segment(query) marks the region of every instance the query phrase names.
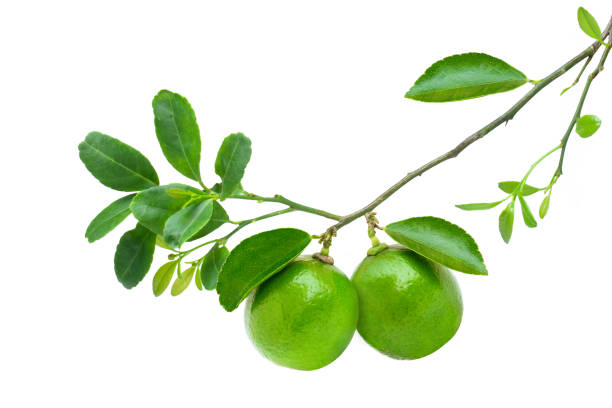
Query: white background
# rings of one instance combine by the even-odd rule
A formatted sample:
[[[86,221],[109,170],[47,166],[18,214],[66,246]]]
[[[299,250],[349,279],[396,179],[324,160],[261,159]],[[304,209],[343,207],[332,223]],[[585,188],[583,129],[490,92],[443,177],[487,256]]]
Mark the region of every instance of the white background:
[[[468,230],[478,240],[491,274],[487,277],[457,274],[465,302],[464,322],[454,339],[437,353],[418,361],[396,361],[379,354],[356,335],[346,352],[332,365],[314,372],[298,372],[273,365],[258,354],[244,332],[242,310],[227,314],[218,304],[216,294],[190,288],[178,298],[152,296],[150,275],[136,288],[128,292],[116,280],[113,270],[114,248],[121,234],[135,223],[130,219],[98,243],[88,244],[83,233],[99,210],[121,195],[99,184],[78,160],[77,145],[91,129],[110,134],[140,149],[154,163],[162,182],[187,181],[166,162],[155,139],[150,100],[163,87],[187,96],[195,109],[203,137],[202,170],[206,183],[214,183],[213,161],[223,137],[240,130],[253,140],[253,156],[243,183],[249,191],[265,195],[281,193],[294,200],[343,214],[361,207],[410,170],[450,148],[508,108],[531,84],[512,92],[459,103],[424,104],[402,98],[417,77],[434,61],[457,52],[480,51],[500,57],[535,79],[544,77],[592,42],[576,26],[576,1],[511,1],[409,2],[315,1],[133,2],[5,1],[0,8],[0,136],[2,140],[2,278],[0,300],[0,405],[5,407],[388,406],[441,407],[610,406],[612,355],[610,237],[611,107],[612,72],[604,71],[594,84],[583,111],[603,117],[602,129],[591,139],[571,138],[564,175],[553,192],[549,217],[535,230],[526,230],[519,216],[511,245],[505,245],[497,233],[497,211],[467,214],[452,207],[457,203],[498,199],[497,181],[521,178],[531,163],[560,140],[580,94],[578,87],[559,98],[560,91],[575,79],[577,68],[548,87],[511,121],[448,162],[412,182],[378,209],[382,224],[414,216],[431,215],[447,218]],[[332,247],[337,266],[350,275],[369,247],[364,222],[358,221],[341,230]],[[320,234],[331,222],[308,214],[291,214],[254,225],[230,243],[258,231],[289,225]],[[227,203],[232,219],[248,218],[278,207],[269,204]],[[612,11],[609,1],[583,1],[603,26]],[[547,183],[557,161],[553,157],[534,173],[532,184]],[[164,251],[157,251],[154,267],[163,263]],[[541,197],[529,200],[536,211]]]

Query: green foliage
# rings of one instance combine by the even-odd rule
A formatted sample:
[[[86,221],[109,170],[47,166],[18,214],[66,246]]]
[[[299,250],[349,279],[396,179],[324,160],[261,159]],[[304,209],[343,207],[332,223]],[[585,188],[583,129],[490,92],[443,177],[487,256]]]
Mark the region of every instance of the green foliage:
[[[278,272],[301,253],[311,241],[311,235],[298,229],[282,228],[260,233],[243,240],[229,255],[219,274],[216,288],[219,295],[220,304],[228,311],[234,311],[251,291],[271,276]]]
[[[458,226],[440,218],[430,217],[416,217],[393,223],[386,226],[384,231],[395,241],[429,259],[454,270],[470,274],[487,275],[487,270],[482,256],[475,241],[468,233]]]
[[[514,207],[515,203],[513,199],[508,205],[501,213],[499,217],[499,230],[501,235],[504,242],[509,243],[512,235],[514,222]]]
[[[534,187],[527,184],[524,184],[521,191],[516,191],[520,184],[520,182],[516,181],[507,181],[503,182],[499,182],[498,187],[504,192],[510,194],[515,194],[524,196],[528,196],[542,190],[541,188]]]
[[[167,194],[167,189],[180,189],[190,191],[199,194],[203,192],[189,186],[176,183],[167,185],[151,188],[137,194],[134,198],[130,206],[131,211],[137,220],[149,229],[159,235],[164,235],[164,227],[167,220],[174,214],[183,208],[192,199],[189,197],[178,197]]]
[[[201,267],[201,277],[202,285],[208,290],[214,290],[217,285],[218,276],[230,252],[225,246],[214,245],[202,260]]]
[[[591,136],[598,130],[601,125],[601,119],[595,115],[584,115],[577,120],[576,125],[576,133],[583,138],[587,138]]]
[[[164,240],[170,247],[179,248],[186,240],[192,236],[207,224],[211,217],[213,210],[213,201],[209,199],[204,200],[200,199],[173,214],[166,222],[164,228]]]
[[[139,223],[135,228],[125,233],[120,240],[115,253],[114,263],[114,267],[117,278],[128,290],[134,287],[144,278],[151,265],[155,248],[156,237],[154,233],[149,230]]]
[[[497,206],[505,200],[501,200],[499,201],[488,203],[478,203],[462,204],[454,205],[458,208],[466,211],[470,211],[485,210],[491,209]]]
[[[549,210],[551,193],[550,191],[544,198],[540,206],[539,211],[539,215],[542,220],[547,214]]]
[[[104,185],[115,190],[131,192],[143,190],[158,185],[159,181],[157,174],[148,159],[137,150],[119,140],[98,132],[90,132],[78,146],[80,159],[92,175]]]
[[[580,28],[582,29],[582,31],[590,37],[600,41],[602,32],[596,20],[587,10],[582,7],[578,7],[577,16]]]
[[[530,228],[534,228],[537,227],[537,222],[530,209],[526,201],[523,197],[524,196],[518,196],[521,207],[524,222],[526,226]]]
[[[217,202],[219,201],[214,201],[212,214],[208,223],[186,241],[189,241],[187,242],[196,240],[205,236],[211,233],[221,226],[229,221],[228,215],[222,206]]]
[[[480,97],[491,94],[512,90],[526,83],[528,78],[521,72],[499,59],[483,53],[466,53],[445,58],[433,64],[426,71],[415,83],[410,90],[406,93],[405,97],[424,102],[443,102],[456,101]]]
[[[236,190],[240,187],[240,183],[244,174],[245,169],[251,157],[251,140],[241,133],[235,133],[225,138],[219,150],[215,163],[215,171],[222,179],[220,194],[222,200],[230,196]]]
[[[184,176],[201,183],[200,168],[201,142],[199,128],[196,121],[196,116],[187,99],[180,95],[163,89],[153,98],[153,104],[155,128],[158,140],[164,154],[171,165]]]
[[[168,287],[177,268],[178,260],[174,260],[166,263],[160,267],[154,276],[153,281],[153,292],[156,297],[161,295]]]
[[[115,201],[102,210],[91,222],[87,228],[85,235],[89,242],[91,243],[103,237],[121,223],[130,213],[130,204],[135,195],[136,194],[130,194]]]
[[[181,275],[177,277],[172,286],[171,291],[171,296],[177,296],[181,294],[189,285],[193,278],[195,270],[195,266],[192,266],[187,269],[183,271]]]

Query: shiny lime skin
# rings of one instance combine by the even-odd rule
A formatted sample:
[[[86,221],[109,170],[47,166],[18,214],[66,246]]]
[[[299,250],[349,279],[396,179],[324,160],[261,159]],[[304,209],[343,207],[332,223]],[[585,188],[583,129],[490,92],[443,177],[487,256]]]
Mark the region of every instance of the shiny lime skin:
[[[301,370],[314,370],[326,366],[339,357],[349,344],[355,332],[358,318],[358,301],[356,292],[350,280],[337,268],[309,257],[301,257],[264,282],[249,296],[245,312],[245,321],[247,333],[255,346],[266,358],[280,365]]]
[[[376,255],[366,257],[357,268],[352,278],[359,297],[360,316],[358,324],[358,332],[370,345],[384,354],[396,359],[416,359],[429,355],[441,347],[454,336],[461,323],[463,307],[460,289],[452,274],[445,268],[405,248],[391,247]]]

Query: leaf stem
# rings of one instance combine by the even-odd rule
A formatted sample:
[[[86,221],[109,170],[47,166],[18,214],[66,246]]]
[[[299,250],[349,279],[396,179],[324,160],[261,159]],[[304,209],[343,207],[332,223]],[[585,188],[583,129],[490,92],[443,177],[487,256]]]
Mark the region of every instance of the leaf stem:
[[[275,195],[272,197],[267,197],[261,196],[254,194],[247,193],[246,195],[233,195],[229,198],[235,199],[250,200],[262,202],[271,202],[283,204],[291,208],[292,209],[317,215],[334,220],[338,221],[343,217],[329,212],[304,205],[290,200],[280,195]]]
[[[541,157],[535,162],[532,165],[521,181],[516,191],[520,194],[530,175],[537,166],[545,159],[552,154],[563,147],[560,143]]]

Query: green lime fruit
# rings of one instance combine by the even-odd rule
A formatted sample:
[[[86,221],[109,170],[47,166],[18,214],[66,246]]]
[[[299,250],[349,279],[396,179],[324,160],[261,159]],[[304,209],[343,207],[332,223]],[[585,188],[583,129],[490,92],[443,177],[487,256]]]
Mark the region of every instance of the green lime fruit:
[[[358,297],[352,283],[338,268],[309,257],[300,257],[256,288],[248,299],[245,314],[246,330],[251,340],[258,350],[268,359],[280,365],[301,370],[314,370],[328,365],[341,355],[350,342],[356,329],[358,317]]]
[[[359,297],[359,315],[358,331],[367,343],[384,354],[397,359],[417,359],[428,355],[439,349],[454,336],[461,323],[463,307],[459,286],[451,273],[444,267],[427,259],[411,250],[401,247],[390,247],[376,255],[366,257],[357,268],[352,278]]]

